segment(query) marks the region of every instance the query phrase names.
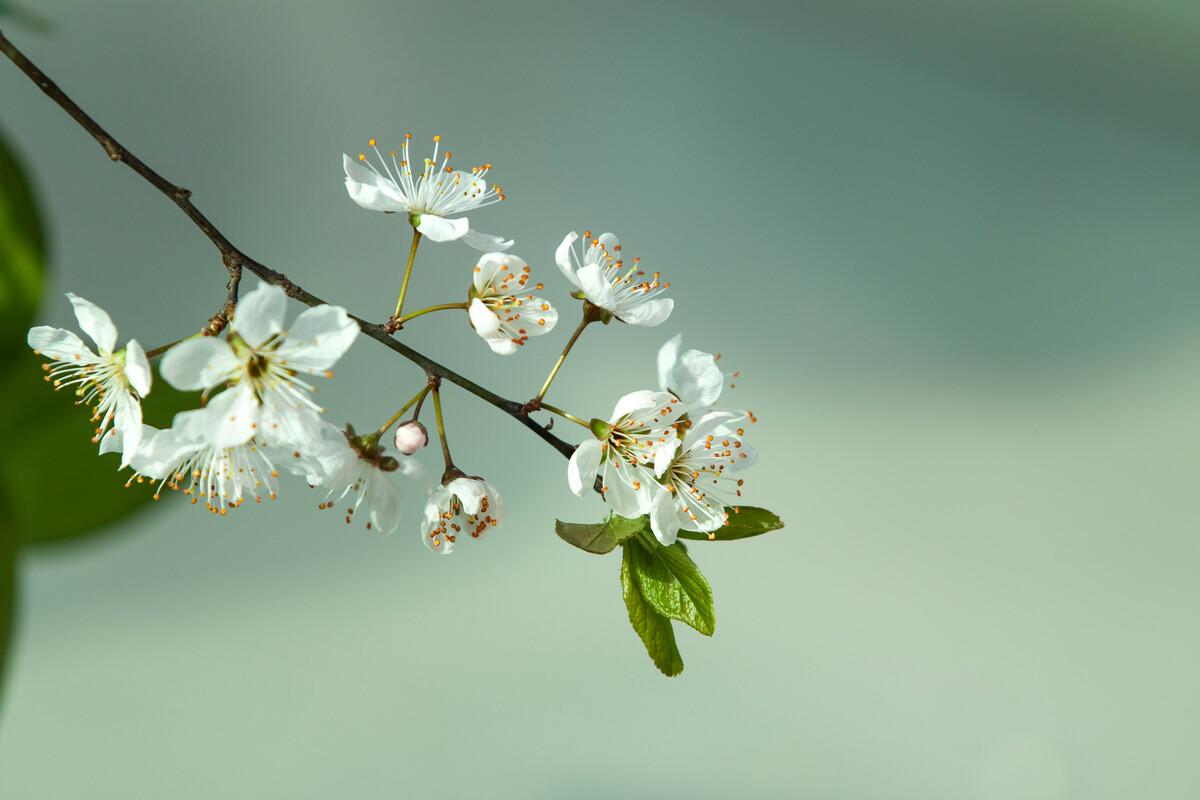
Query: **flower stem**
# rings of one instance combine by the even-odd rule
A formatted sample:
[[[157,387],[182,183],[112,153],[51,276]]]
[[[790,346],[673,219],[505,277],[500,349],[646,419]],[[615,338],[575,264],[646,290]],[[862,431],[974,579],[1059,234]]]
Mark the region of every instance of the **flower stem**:
[[[595,319],[585,310],[583,318],[569,339],[534,400],[534,404],[540,404],[571,350],[585,329]]]
[[[402,310],[418,247],[423,235],[414,226],[412,243],[410,249],[399,295],[393,316],[393,320],[400,320]]]
[[[586,428],[590,428],[590,424],[581,418],[571,413],[544,402],[539,402],[539,408],[552,412]]]
[[[457,309],[462,310],[466,310],[469,305],[465,302],[459,302],[455,303],[447,303],[435,305],[425,308],[419,310],[398,318],[394,318],[392,323],[394,328],[399,329],[405,323],[417,317],[436,311]]]
[[[173,347],[192,337],[188,336],[168,343],[144,352],[147,359],[154,358],[163,354]]]
[[[426,394],[430,391],[431,387],[427,384],[420,390],[377,430],[375,436],[380,437],[408,411],[408,409],[423,401]]]
[[[443,455],[446,470],[450,471],[454,466],[450,452],[446,435],[442,407],[440,397],[440,386],[436,383],[431,383],[430,387],[432,391],[436,420],[436,427]]]

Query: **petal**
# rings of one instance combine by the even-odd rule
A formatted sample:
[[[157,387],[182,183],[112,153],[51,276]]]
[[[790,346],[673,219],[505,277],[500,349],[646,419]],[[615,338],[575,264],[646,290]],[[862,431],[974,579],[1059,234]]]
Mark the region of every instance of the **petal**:
[[[365,209],[386,212],[408,211],[407,199],[395,182],[381,175],[343,153],[343,165],[346,176],[345,183],[346,189],[352,200]]]
[[[373,528],[382,534],[390,534],[399,527],[401,519],[402,496],[399,490],[388,476],[380,470],[371,468],[368,475],[365,501],[368,506],[368,515]]]
[[[670,465],[679,446],[679,441],[674,428],[670,428],[665,440],[654,448],[653,457],[654,473],[656,477],[661,477]]]
[[[693,421],[685,436],[683,446],[685,450],[690,450],[699,442],[705,439],[710,435],[719,435],[732,432],[743,417],[741,412],[720,410],[713,410],[705,413]]]
[[[656,357],[659,384],[659,388],[663,391],[673,391],[672,383],[674,370],[678,362],[682,339],[682,334],[677,334],[660,347]]]
[[[427,213],[420,213],[417,229],[421,234],[435,242],[443,242],[452,241],[462,238],[467,232],[470,224],[466,218],[449,219]]]
[[[653,499],[651,495],[653,481],[644,469],[632,467],[622,460],[618,459],[609,462],[609,467],[604,478],[604,498],[617,514],[629,518],[635,518],[647,512]]]
[[[566,235],[556,250],[555,261],[563,275],[576,287],[581,287],[576,274],[576,270],[572,248],[574,244],[578,239],[578,234],[572,231]]]
[[[680,528],[678,514],[672,493],[664,489],[657,492],[651,504],[649,512],[651,527],[652,531],[659,542],[668,547],[675,542]]]
[[[143,436],[143,420],[141,404],[132,398],[126,397],[115,417],[115,427],[119,430],[122,441],[122,456],[120,467],[122,469],[129,465],[141,445]]]
[[[199,337],[187,340],[171,348],[164,356],[160,366],[160,374],[173,387],[185,391],[206,389],[220,384],[236,372],[242,364],[225,340],[209,337]]]
[[[519,348],[512,338],[506,335],[500,335],[486,338],[485,341],[493,352],[502,355],[510,355],[516,352]]]
[[[584,490],[593,488],[599,468],[602,451],[601,441],[594,439],[587,439],[576,448],[569,461],[567,473],[568,483],[572,492],[578,496],[582,496]]]
[[[673,309],[674,299],[667,298],[665,299],[650,299],[622,309],[615,315],[623,322],[629,324],[650,327],[659,325],[668,319]]]
[[[239,300],[230,327],[252,347],[259,347],[274,335],[282,332],[286,308],[286,295],[282,289],[261,281],[256,288]]]
[[[73,305],[75,314],[81,328],[93,341],[101,354],[107,354],[112,352],[116,345],[117,337],[117,330],[109,315],[103,309],[87,300],[72,293],[66,293],[67,297]]]
[[[322,436],[321,429],[323,421],[318,413],[307,406],[295,405],[282,398],[278,391],[269,391],[264,396],[258,419],[256,432],[262,442],[269,446],[285,448],[305,454],[311,454],[320,450],[322,446]]]
[[[481,301],[478,297],[471,301],[468,311],[470,322],[477,334],[486,339],[496,337],[500,330],[501,324],[500,318]]]
[[[598,241],[604,252],[608,253],[613,259],[618,259],[621,248],[619,238],[613,233],[609,232],[605,232],[598,237]]]
[[[589,264],[582,267],[576,275],[578,282],[588,300],[594,304],[610,311],[615,309],[615,296],[612,285],[606,278],[601,267],[595,264]]]
[[[556,326],[559,316],[556,308],[545,299],[535,295],[520,295],[521,305],[507,310],[516,311],[517,320],[506,319],[505,323],[514,334],[533,336],[541,335],[550,332]]]
[[[515,242],[511,239],[506,239],[500,236],[480,232],[469,228],[462,236],[463,242],[476,250],[485,251],[506,250],[512,247]]]
[[[215,448],[227,448],[243,444],[251,439],[255,434],[260,415],[259,403],[248,383],[243,382],[215,396],[206,407],[208,414],[207,440]]]
[[[623,417],[638,412],[642,412],[654,409],[661,405],[665,405],[671,402],[672,398],[668,393],[648,390],[640,390],[629,393],[620,398],[615,406],[610,422],[615,423]]]
[[[70,361],[95,362],[97,357],[78,335],[70,331],[48,326],[35,326],[28,331],[27,344],[34,350],[50,358],[61,361]]]
[[[487,484],[482,480],[470,478],[457,478],[446,485],[447,490],[458,497],[466,514],[478,514],[482,500],[487,493]]]
[[[124,374],[130,384],[140,397],[145,397],[151,392],[152,372],[143,348],[136,340],[131,339],[126,346]]]
[[[508,258],[505,254],[497,252],[489,252],[481,256],[473,271],[473,282],[476,292],[492,294],[491,285],[502,267],[508,265]]]
[[[328,305],[322,305],[305,310],[293,322],[276,354],[283,364],[292,370],[314,374],[322,373],[332,367],[352,345],[361,330],[343,307]]]

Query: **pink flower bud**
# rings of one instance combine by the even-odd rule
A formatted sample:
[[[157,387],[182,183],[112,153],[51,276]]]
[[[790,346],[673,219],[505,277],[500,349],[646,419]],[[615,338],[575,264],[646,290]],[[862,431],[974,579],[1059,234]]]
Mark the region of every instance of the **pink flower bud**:
[[[409,421],[398,426],[395,432],[394,442],[397,450],[406,455],[411,455],[428,444],[428,436],[425,426],[418,421]]]

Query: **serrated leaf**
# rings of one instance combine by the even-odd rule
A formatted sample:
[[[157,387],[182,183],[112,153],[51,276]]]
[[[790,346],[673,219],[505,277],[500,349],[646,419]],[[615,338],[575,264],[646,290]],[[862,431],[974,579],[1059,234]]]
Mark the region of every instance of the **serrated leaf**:
[[[29,352],[14,359],[12,371],[0,385],[0,406],[21,410],[14,416],[19,425],[4,432],[5,447],[0,452],[0,483],[7,500],[7,512],[18,542],[27,545],[75,540],[91,534],[151,503],[154,488],[142,484],[124,488],[129,474],[118,472],[118,454],[97,455],[97,445],[90,440],[94,429],[88,408],[74,405],[74,396],[65,391],[55,392],[43,381],[38,359]],[[147,423],[166,428],[176,412],[198,406],[197,396],[176,391],[163,381],[155,380],[151,394],[142,404]]]
[[[591,524],[567,523],[556,520],[555,529],[558,536],[573,546],[594,554],[606,554],[644,529],[648,531],[648,518],[628,519],[613,514],[602,523]]]
[[[634,573],[633,560],[640,548],[631,542],[624,545],[620,576],[623,594],[631,624],[645,646],[650,657],[658,669],[665,675],[672,677],[682,673],[684,665],[678,649],[670,620],[657,613],[646,601]]]
[[[5,363],[24,346],[26,332],[36,312],[42,292],[46,247],[43,227],[32,190],[20,162],[0,134],[0,364]]]
[[[729,523],[713,532],[708,533],[680,530],[678,534],[680,538],[697,541],[729,541],[749,538],[783,528],[785,523],[775,514],[763,508],[744,506],[726,507]]]
[[[681,621],[707,636],[714,635],[716,620],[711,587],[682,544],[677,543],[665,548],[650,535],[644,535],[638,538],[639,546],[628,548],[638,551],[633,560],[635,575],[645,599],[656,611],[664,616]]]

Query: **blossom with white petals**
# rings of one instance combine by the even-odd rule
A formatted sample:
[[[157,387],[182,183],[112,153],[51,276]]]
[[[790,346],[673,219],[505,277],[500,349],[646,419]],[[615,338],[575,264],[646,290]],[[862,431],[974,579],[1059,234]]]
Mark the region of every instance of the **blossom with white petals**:
[[[315,388],[297,376],[318,375],[333,377],[330,369],[358,337],[359,328],[342,307],[323,305],[304,310],[285,331],[286,295],[281,288],[263,283],[240,299],[230,325],[229,338],[197,337],[178,344],[165,354],[161,367],[162,376],[175,387],[184,390],[208,390],[228,384],[231,388],[215,396],[207,407],[213,411],[216,428],[212,433],[212,442],[219,447],[237,446],[256,436],[266,445],[300,444],[311,440],[321,407],[310,397]]]
[[[594,305],[604,309],[623,322],[634,325],[655,326],[665,321],[671,314],[674,303],[673,299],[659,297],[671,284],[662,281],[660,273],[656,272],[647,280],[636,257],[631,266],[625,267],[618,238],[612,233],[605,233],[595,239],[588,230],[581,250],[574,245],[580,237],[574,232],[567,233],[556,251],[556,262],[565,277]]]
[[[96,347],[95,353],[75,332],[46,326],[33,327],[28,331],[27,343],[36,353],[47,356],[53,363],[43,365],[46,381],[51,382],[56,390],[72,387],[81,404],[96,403],[92,420],[98,423],[93,441],[100,442],[100,453],[118,451],[122,453],[121,467],[125,467],[140,445],[143,433],[141,401],[151,391],[152,373],[143,348],[132,338],[123,350],[115,350],[118,332],[109,315],[102,309],[84,298],[68,293],[80,328],[91,338]]]
[[[701,532],[712,532],[728,523],[727,504],[741,496],[742,479],[728,475],[751,466],[756,461],[757,451],[744,440],[745,429],[739,426],[741,419],[736,412],[712,411],[693,421],[685,433],[681,446],[660,479],[664,490],[656,493],[649,510],[652,531],[662,544],[669,545],[674,542],[680,529]]]
[[[657,356],[657,368],[660,389],[674,393],[688,408],[694,416],[699,410],[711,407],[720,396],[726,376],[718,366],[714,355],[697,350],[688,350],[681,353],[682,335],[675,335],[659,349]]]
[[[402,494],[390,475],[397,472],[410,477],[421,476],[420,464],[410,459],[398,460],[382,453],[376,443],[367,444],[350,429],[344,431],[324,422],[321,427],[322,446],[317,455],[324,474],[312,483],[329,489],[325,498],[317,507],[323,510],[333,508],[345,500],[345,523],[351,524],[356,514],[366,516],[366,529],[386,534],[393,532],[400,524]]]
[[[434,552],[441,554],[451,553],[459,535],[465,533],[472,538],[480,539],[504,520],[504,507],[502,498],[496,489],[483,479],[471,477],[457,477],[438,487],[430,494],[425,507],[425,518],[422,524],[422,538],[426,546]]]
[[[390,213],[406,212],[414,227],[424,236],[435,242],[461,240],[478,250],[505,250],[514,243],[510,240],[471,229],[468,219],[460,215],[505,200],[505,194],[499,185],[486,183],[486,175],[491,171],[491,164],[472,167],[469,172],[452,169],[449,165],[452,153],[446,150],[439,163],[440,136],[435,136],[432,158],[426,158],[415,178],[409,152],[410,134],[406,134],[402,152],[391,151],[385,159],[373,138],[368,143],[377,158],[377,163],[368,159],[366,153],[359,153],[356,160],[343,153],[346,190],[352,200],[365,209]]]
[[[283,454],[262,446],[254,438],[228,447],[213,445],[211,435],[217,427],[213,409],[209,407],[178,413],[169,429],[157,430],[149,426],[144,427],[145,444],[133,455],[131,463],[135,472],[129,483],[151,479],[159,482],[155,492],[156,499],[164,486],[190,495],[192,505],[203,499],[208,510],[223,515],[243,504],[249,496],[257,502],[277,498],[279,473],[275,462],[283,460]]]
[[[531,268],[524,260],[516,256],[498,252],[484,254],[474,269],[473,283],[468,311],[472,327],[494,352],[505,355],[513,353],[531,337],[550,332],[557,325],[558,313],[548,301],[527,291],[531,278]],[[543,283],[535,283],[533,289],[543,290]]]
[[[617,402],[609,422],[592,420],[591,428],[596,438],[585,441],[576,448],[569,461],[567,474],[570,488],[578,496],[592,487],[597,476],[601,477],[601,490],[606,500],[620,516],[636,517],[648,512],[657,483],[655,479],[666,471],[678,446],[678,437],[675,425],[686,410],[671,393],[640,390],[626,395]]]

